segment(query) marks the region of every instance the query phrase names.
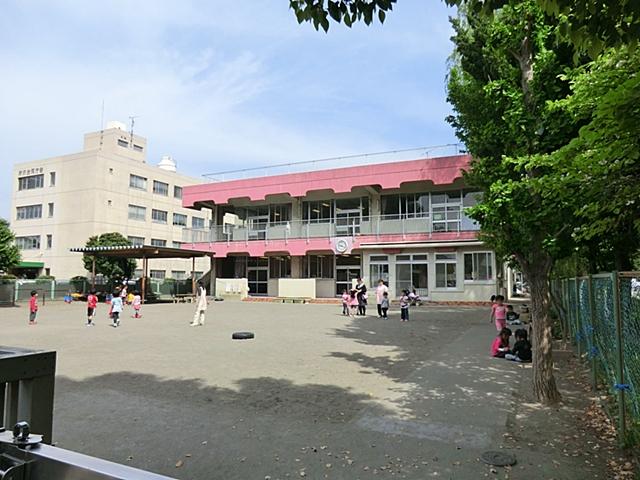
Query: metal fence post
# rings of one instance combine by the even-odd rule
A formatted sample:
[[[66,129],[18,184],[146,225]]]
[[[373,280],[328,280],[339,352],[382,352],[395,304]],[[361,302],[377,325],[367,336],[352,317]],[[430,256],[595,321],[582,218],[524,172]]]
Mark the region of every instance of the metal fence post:
[[[595,392],[597,388],[597,366],[596,357],[598,353],[595,343],[595,302],[593,288],[593,279],[591,273],[587,279],[587,287],[589,306],[591,324],[591,328],[589,334],[591,338],[590,344],[592,345],[590,354],[591,360],[591,372],[592,388]]]
[[[582,348],[581,344],[582,332],[580,317],[580,299],[579,282],[578,277],[574,277],[575,301],[575,307],[576,341],[578,358],[582,356]]]
[[[613,311],[616,335],[616,372],[617,382],[614,386],[617,392],[618,399],[619,421],[619,440],[620,444],[625,445],[627,436],[626,431],[625,389],[624,386],[624,362],[622,318],[621,319],[620,304],[619,279],[617,271],[613,271],[611,276],[613,299]]]

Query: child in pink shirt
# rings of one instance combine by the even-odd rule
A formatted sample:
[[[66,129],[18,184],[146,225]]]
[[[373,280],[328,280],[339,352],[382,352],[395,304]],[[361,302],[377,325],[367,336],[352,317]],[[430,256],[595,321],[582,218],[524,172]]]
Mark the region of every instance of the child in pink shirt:
[[[350,295],[349,302],[350,308],[351,306],[351,311],[350,313],[352,317],[356,317],[355,316],[359,308],[359,300],[357,294],[358,291],[356,289],[352,289]]]
[[[492,306],[492,310],[490,319],[490,323],[493,323],[495,320],[495,324],[497,331],[501,331],[502,329],[506,327],[506,320],[507,308],[504,304],[504,296],[498,295],[496,298],[496,302]]]
[[[342,295],[342,314],[348,316],[349,314],[349,308],[350,298],[349,294],[346,289],[344,289]]]
[[[494,340],[491,346],[491,356],[498,358],[504,358],[506,354],[510,354],[510,349],[509,340],[511,336],[512,332],[509,328],[503,328],[498,335]]]
[[[34,289],[31,293],[31,297],[29,303],[29,308],[30,312],[29,317],[29,325],[34,325],[37,323],[36,316],[37,318],[38,306],[37,301],[38,293]]]

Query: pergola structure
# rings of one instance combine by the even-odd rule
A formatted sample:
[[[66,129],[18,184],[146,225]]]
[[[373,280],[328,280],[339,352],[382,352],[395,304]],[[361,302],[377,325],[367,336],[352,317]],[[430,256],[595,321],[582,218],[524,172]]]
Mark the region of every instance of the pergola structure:
[[[192,258],[192,293],[196,293],[195,273],[195,258],[209,257],[212,271],[214,251],[207,251],[145,245],[124,245],[120,246],[102,246],[70,248],[71,252],[83,253],[92,257],[92,288],[95,288],[95,269],[97,257],[110,257],[132,259],[142,259],[143,263],[142,290],[141,294],[143,303],[146,291],[146,282],[149,259]],[[211,275],[210,282],[210,288],[213,284],[214,278]]]

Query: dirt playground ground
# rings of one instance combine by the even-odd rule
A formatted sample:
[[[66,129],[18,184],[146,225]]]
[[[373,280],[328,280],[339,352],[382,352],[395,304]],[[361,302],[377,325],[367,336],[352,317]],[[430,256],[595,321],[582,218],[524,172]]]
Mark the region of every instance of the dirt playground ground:
[[[520,479],[608,479],[603,445],[593,434],[580,428],[580,418],[589,396],[560,370],[557,374],[567,403],[555,408],[544,408],[529,399],[530,367],[488,358],[489,345],[495,333],[485,309],[465,307],[422,307],[411,310],[411,322],[401,324],[396,310],[387,322],[373,316],[353,319],[340,315],[340,306],[287,304],[212,302],[205,327],[189,327],[194,308],[191,304],[143,306],[143,319],[130,319],[131,309],[126,309],[120,328],[110,328],[105,305],[100,305],[95,327],[84,327],[85,304],[48,303],[41,307],[38,326],[27,326],[27,306],[0,309],[0,345],[58,350],[54,437],[58,446],[181,479],[267,479],[304,478],[316,479],[431,478],[456,479],[501,478]],[[510,469],[489,467],[478,460],[482,452],[502,449],[516,455],[518,463]],[[232,331],[254,331],[254,340],[231,341]]]

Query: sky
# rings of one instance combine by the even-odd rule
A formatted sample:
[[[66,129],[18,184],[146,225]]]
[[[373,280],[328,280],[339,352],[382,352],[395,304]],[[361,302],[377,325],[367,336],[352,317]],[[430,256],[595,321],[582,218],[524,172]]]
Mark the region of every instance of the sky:
[[[0,22],[0,166],[7,172],[13,164],[81,151],[84,133],[101,129],[101,119],[128,122],[128,116],[136,116],[135,132],[148,139],[148,163],[156,164],[165,153],[173,156],[181,173],[195,176],[232,169],[451,143],[457,142],[452,128],[444,120],[451,110],[446,101],[445,83],[448,59],[452,50],[449,16],[456,13],[437,0],[400,0],[383,25],[346,27],[332,24],[328,34],[315,31],[310,24],[298,24],[286,0],[211,0],[207,1],[107,0],[96,2],[73,0],[4,0]],[[8,174],[0,177],[0,217],[9,217],[12,180]]]

